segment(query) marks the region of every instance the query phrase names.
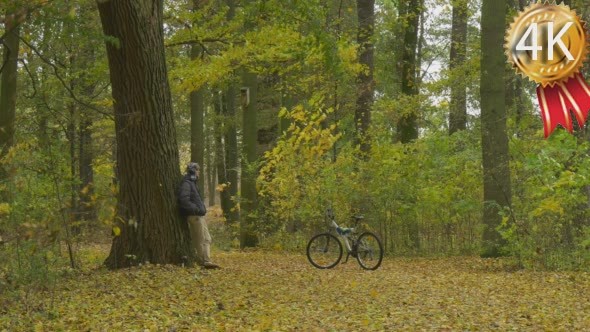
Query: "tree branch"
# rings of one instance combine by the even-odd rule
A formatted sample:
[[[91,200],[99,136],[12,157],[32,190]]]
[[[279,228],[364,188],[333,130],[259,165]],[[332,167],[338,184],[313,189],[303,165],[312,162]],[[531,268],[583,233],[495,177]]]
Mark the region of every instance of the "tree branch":
[[[36,96],[37,92],[36,83],[35,84],[35,79],[33,76],[26,63],[27,62],[22,59],[17,60],[20,61],[28,74],[29,78],[30,77],[33,89],[33,93],[34,94],[25,96],[28,99],[30,99]]]
[[[55,75],[61,83],[63,87],[67,90],[71,98],[78,103],[83,106],[103,115],[110,119],[114,119],[113,114],[108,113],[101,110],[96,107],[81,100],[76,96],[73,90],[72,90],[61,76],[57,67],[57,66],[39,52],[36,48],[23,38],[21,36],[20,40],[32,50],[42,61],[51,66],[53,70]]]

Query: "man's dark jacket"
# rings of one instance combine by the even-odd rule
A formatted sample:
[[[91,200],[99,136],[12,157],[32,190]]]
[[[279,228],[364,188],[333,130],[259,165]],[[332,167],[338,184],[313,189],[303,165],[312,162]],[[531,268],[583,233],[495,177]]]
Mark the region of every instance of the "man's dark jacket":
[[[196,183],[190,179],[190,175],[186,174],[184,177],[179,186],[178,190],[177,195],[180,211],[183,216],[203,216],[207,213],[206,208],[201,198],[201,196],[196,186]]]

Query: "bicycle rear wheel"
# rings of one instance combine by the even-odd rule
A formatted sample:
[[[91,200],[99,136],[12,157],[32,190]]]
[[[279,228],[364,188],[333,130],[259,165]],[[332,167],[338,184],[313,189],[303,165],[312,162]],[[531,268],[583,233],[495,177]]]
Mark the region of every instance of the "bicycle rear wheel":
[[[317,268],[322,269],[327,269],[335,267],[338,264],[342,257],[343,250],[340,241],[333,235],[329,233],[323,233],[313,236],[307,246],[307,257],[310,263]]]
[[[357,255],[356,257],[360,266],[367,270],[376,270],[380,265],[382,261],[383,257],[383,250],[382,245],[378,237],[374,234],[370,232],[365,232],[358,237],[357,244]]]

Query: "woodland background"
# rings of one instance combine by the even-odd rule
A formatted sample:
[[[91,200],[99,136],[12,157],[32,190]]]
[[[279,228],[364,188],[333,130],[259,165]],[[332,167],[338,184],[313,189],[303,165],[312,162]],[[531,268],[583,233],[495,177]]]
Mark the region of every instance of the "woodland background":
[[[217,249],[256,247],[301,253],[311,234],[325,230],[324,209],[333,207],[340,223],[346,225],[352,213],[364,213],[367,226],[380,235],[388,256],[509,256],[514,267],[549,270],[587,270],[590,259],[590,134],[579,127],[572,136],[561,127],[545,140],[535,96],[535,84],[517,75],[507,63],[503,48],[505,28],[528,1],[496,0],[248,0],[140,1],[123,11],[117,1],[0,0],[3,55],[0,89],[0,294],[34,285],[42,287],[69,270],[83,268],[86,244],[114,242],[105,264],[114,269],[146,262],[179,264],[186,251],[186,226],[178,221],[173,191],[188,160],[202,164],[200,187],[207,201]],[[589,20],[590,9],[584,0],[565,1],[584,19]],[[132,31],[142,37],[131,42],[115,35]],[[117,67],[117,61],[137,64]],[[154,19],[135,22],[146,15]]]

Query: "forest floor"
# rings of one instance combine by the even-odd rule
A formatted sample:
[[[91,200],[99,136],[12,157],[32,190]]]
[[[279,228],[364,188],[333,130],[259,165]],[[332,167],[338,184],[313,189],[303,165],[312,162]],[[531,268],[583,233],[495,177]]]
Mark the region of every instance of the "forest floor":
[[[214,250],[213,257],[224,268],[217,270],[171,266],[146,265],[112,272],[98,267],[60,277],[53,287],[42,291],[28,292],[20,290],[20,301],[4,300],[4,308],[0,300],[0,331],[60,331],[120,331],[124,330],[149,331],[238,331],[242,330],[277,331],[318,331],[419,330],[440,331],[471,330],[590,331],[590,274],[578,272],[554,272],[510,271],[501,260],[484,260],[477,258],[387,258],[377,271],[363,271],[354,260],[330,270],[319,270],[312,267],[304,255],[257,251],[243,252]],[[108,244],[86,249],[85,255],[99,261],[108,253]]]

